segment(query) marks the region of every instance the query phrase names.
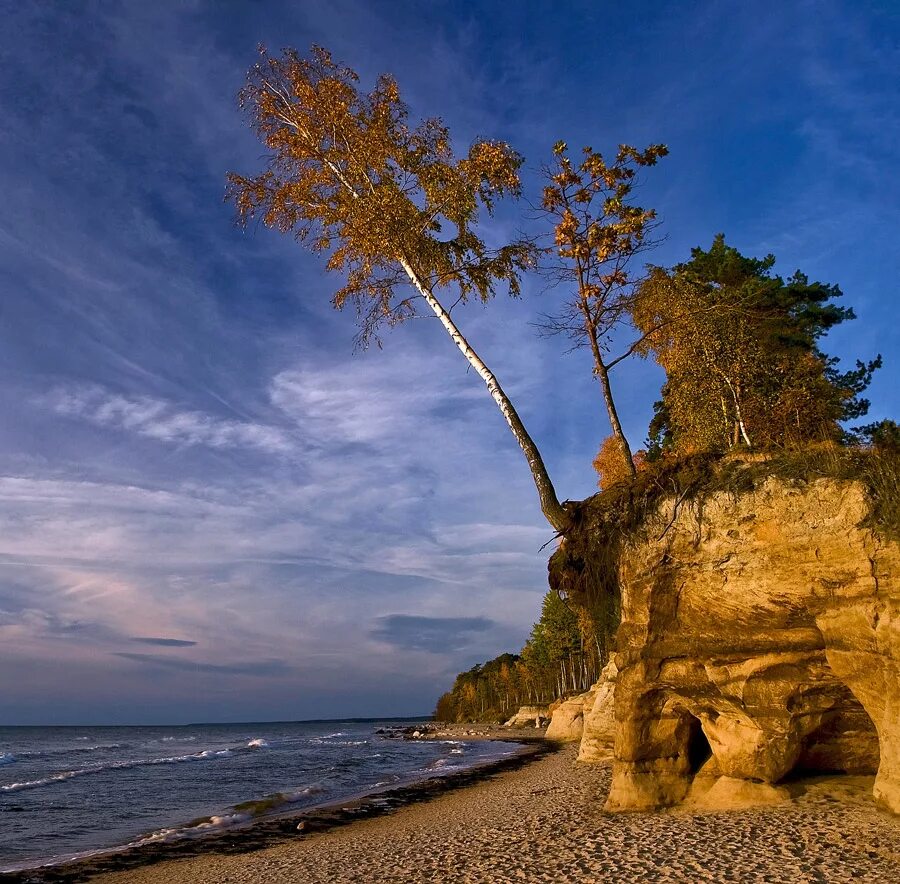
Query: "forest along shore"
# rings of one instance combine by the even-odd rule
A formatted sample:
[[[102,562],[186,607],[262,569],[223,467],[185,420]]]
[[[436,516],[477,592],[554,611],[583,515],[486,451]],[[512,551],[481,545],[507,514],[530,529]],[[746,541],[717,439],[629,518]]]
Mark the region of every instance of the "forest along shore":
[[[597,880],[675,882],[787,882],[837,881],[880,882],[900,880],[900,829],[895,819],[876,810],[868,793],[871,777],[823,778],[798,787],[794,802],[753,810],[701,814],[669,813],[609,815],[602,810],[611,775],[606,765],[583,766],[575,764],[575,747],[570,746],[543,756],[519,769],[497,773],[474,784],[343,827],[303,834],[263,850],[242,854],[208,853],[94,878],[95,884],[251,884],[286,884],[290,882],[408,882],[589,881]],[[833,790],[842,789],[838,803]]]

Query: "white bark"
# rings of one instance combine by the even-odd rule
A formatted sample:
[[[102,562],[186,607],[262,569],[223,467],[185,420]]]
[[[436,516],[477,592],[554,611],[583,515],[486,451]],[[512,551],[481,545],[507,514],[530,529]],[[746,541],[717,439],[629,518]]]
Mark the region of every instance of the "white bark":
[[[559,502],[555,491],[537,447],[526,430],[512,403],[504,392],[497,379],[470,345],[453,321],[450,315],[406,259],[401,259],[400,263],[413,285],[428,304],[462,354],[482,379],[502,414],[527,460],[539,495],[542,511],[554,529],[562,533],[570,527],[571,519]]]

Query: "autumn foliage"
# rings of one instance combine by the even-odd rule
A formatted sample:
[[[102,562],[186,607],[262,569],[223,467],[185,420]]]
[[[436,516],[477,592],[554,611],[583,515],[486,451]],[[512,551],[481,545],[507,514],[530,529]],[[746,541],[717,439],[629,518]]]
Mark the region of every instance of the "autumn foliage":
[[[228,199],[233,200],[243,223],[257,217],[270,227],[292,235],[315,251],[328,254],[327,268],[344,276],[344,283],[333,296],[337,308],[351,300],[361,315],[363,343],[367,342],[381,324],[394,325],[415,315],[418,300],[403,287],[410,282],[404,263],[434,290],[454,286],[460,298],[490,299],[498,283],[505,283],[515,295],[519,289],[519,273],[533,262],[528,243],[512,243],[495,250],[488,249],[475,230],[480,210],[490,213],[499,197],[519,194],[521,157],[503,141],[477,140],[462,159],[454,156],[447,127],[436,117],[412,124],[395,79],[383,74],[369,93],[360,90],[356,72],[335,62],[327,50],[315,46],[307,57],[288,49],[278,58],[261,49],[261,59],[250,71],[239,99],[256,133],[269,151],[268,169],[257,176],[229,173]]]
[[[598,475],[598,486],[602,489],[606,489],[632,478],[631,472],[626,468],[621,455],[621,451],[617,439],[611,435],[604,439],[593,461],[593,466]],[[632,455],[636,473],[641,471],[646,465],[646,452],[639,450]]]
[[[772,273],[774,256],[758,259],[744,257],[719,234],[708,251],[693,249],[691,260],[669,270],[655,267],[641,288],[633,308],[634,323],[645,334],[640,345],[644,353],[653,355],[666,372],[666,381],[651,431],[657,448],[679,452],[720,451],[739,446],[750,448],[788,447],[842,438],[841,421],[865,415],[869,403],[860,397],[881,357],[843,373],[836,369],[837,360],[822,352],[818,342],[829,329],[853,317],[853,311],[835,304],[842,294],[838,286],[812,282],[799,271],[786,280]]]
[[[656,224],[656,211],[635,204],[633,193],[639,169],[652,166],[669,152],[665,145],[655,144],[641,150],[622,144],[610,162],[590,146],[583,147],[581,162],[571,160],[565,141],[555,144],[553,165],[545,169],[542,210],[554,225],[553,233],[556,261],[550,269],[554,277],[567,283],[567,295],[559,312],[546,317],[543,326],[548,332],[565,334],[578,347],[588,347],[592,357],[594,377],[599,382],[615,443],[615,454],[611,448],[609,456],[618,458],[626,475],[633,476],[636,472],[631,448],[621,427],[610,378],[610,370],[631,352],[614,356],[609,353],[610,334],[628,320],[637,281],[633,266],[635,257],[654,244],[651,236]]]
[[[557,532],[570,526],[569,514],[560,503],[539,450],[494,373],[467,340],[451,314],[455,306],[474,297],[486,303],[502,285],[513,295],[519,294],[519,275],[533,264],[536,251],[531,243],[520,239],[490,249],[477,231],[480,216],[492,214],[497,198],[519,195],[521,157],[504,141],[476,140],[462,158],[454,154],[448,129],[437,117],[412,124],[395,79],[383,74],[369,93],[360,90],[358,76],[352,69],[336,64],[327,50],[314,46],[307,57],[288,49],[278,58],[261,49],[261,61],[251,69],[239,102],[250,117],[252,127],[269,152],[267,169],[256,176],[229,173],[227,195],[236,205],[240,222],[246,224],[254,218],[328,256],[327,268],[340,274],[344,282],[332,299],[337,309],[352,301],[360,318],[360,344],[376,340],[381,326],[394,326],[425,311],[437,318],[459,351],[485,384],[526,458],[546,518]]]

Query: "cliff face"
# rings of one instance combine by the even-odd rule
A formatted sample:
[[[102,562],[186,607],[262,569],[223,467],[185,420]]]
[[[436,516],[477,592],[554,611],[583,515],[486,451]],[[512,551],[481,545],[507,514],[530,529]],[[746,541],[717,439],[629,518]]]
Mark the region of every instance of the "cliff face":
[[[777,783],[798,771],[875,772],[875,799],[897,813],[900,806],[900,545],[863,526],[872,507],[863,483],[823,478],[809,483],[770,478],[741,493],[717,492],[687,500],[668,497],[617,548],[616,563],[621,599],[621,624],[615,640],[614,735],[610,734],[609,704],[585,714],[584,758],[598,757],[613,735],[615,764],[608,809],[634,810],[673,805],[689,796],[692,803],[719,802],[730,794],[745,800],[778,798]],[[601,530],[587,518],[582,532]]]

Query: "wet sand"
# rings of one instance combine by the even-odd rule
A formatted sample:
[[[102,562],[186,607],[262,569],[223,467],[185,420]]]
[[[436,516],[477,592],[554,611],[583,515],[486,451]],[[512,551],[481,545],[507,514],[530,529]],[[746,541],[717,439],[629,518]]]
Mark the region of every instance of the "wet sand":
[[[789,804],[751,810],[697,814],[678,812],[612,815],[601,810],[610,782],[609,767],[575,765],[575,748],[568,747],[513,770],[497,773],[486,780],[329,831],[299,834],[272,847],[239,854],[210,853],[91,878],[95,884],[251,884],[286,884],[292,882],[581,882],[592,881],[705,882],[900,882],[900,820],[876,809],[868,793],[871,777],[824,778],[792,787],[797,797]]]

